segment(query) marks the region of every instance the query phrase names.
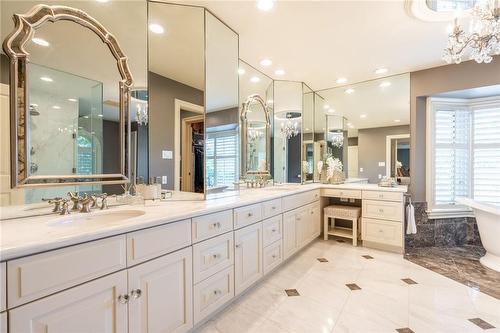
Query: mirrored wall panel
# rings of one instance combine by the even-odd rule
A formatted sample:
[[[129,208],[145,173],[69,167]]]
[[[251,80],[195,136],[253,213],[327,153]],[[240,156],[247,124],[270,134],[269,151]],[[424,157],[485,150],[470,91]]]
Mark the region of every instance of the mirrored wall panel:
[[[272,178],[273,168],[273,147],[271,143],[273,127],[272,117],[274,104],[273,87],[273,81],[272,79],[240,59],[238,68],[239,80],[240,119],[241,129],[240,135],[241,139],[241,179],[249,181],[254,181],[257,175],[262,176],[267,173],[266,179]]]
[[[384,176],[395,177],[400,184],[409,184],[411,174],[409,169],[410,107],[410,79],[409,74],[402,74],[347,86],[329,89],[316,92],[315,111],[315,144],[319,149],[320,153],[315,155],[315,162],[318,169],[318,163],[323,164],[323,175],[315,180],[325,182],[333,182],[342,181],[341,177],[345,177],[345,182],[357,182],[378,183]],[[329,164],[343,175],[337,174],[333,177],[328,177],[325,170]]]
[[[26,45],[26,50],[29,54],[26,69],[26,106],[28,110],[26,118],[26,145],[25,168],[29,177],[38,178],[61,175],[84,178],[93,174],[121,174],[123,158],[127,175],[133,178],[139,171],[148,174],[147,133],[139,133],[143,124],[135,111],[130,113],[130,118],[122,119],[120,115],[120,74],[117,68],[117,61],[106,44],[91,30],[75,22],[62,20],[41,25]],[[131,91],[147,89],[147,24],[146,3],[142,1],[114,1],[106,3],[94,1],[64,1],[63,5],[85,11],[115,36],[123,52],[128,58],[128,64],[133,80]],[[2,117],[0,133],[2,142],[0,186],[2,195],[1,205],[26,204],[40,202],[42,198],[65,196],[68,191],[81,191],[89,193],[122,193],[121,185],[104,185],[94,184],[74,186],[10,189],[9,132],[8,102],[2,105]],[[1,1],[1,35],[3,41],[14,28],[13,14],[26,14],[40,2],[33,1]],[[141,109],[147,111],[147,94],[132,92],[130,107],[134,110]],[[0,57],[2,65],[2,85],[8,85],[8,58],[3,49]],[[138,154],[143,145],[138,137],[144,138],[145,147],[144,154]],[[61,4],[61,2],[45,1],[47,5]],[[128,144],[134,147],[128,156]],[[124,127],[127,133],[120,133]],[[122,127],[121,120],[126,123]]]
[[[205,10],[206,34],[205,44],[206,64],[206,92],[205,101],[206,105],[205,126],[205,190],[208,198],[226,195],[233,195],[237,193],[237,185],[240,175],[239,137],[238,80],[238,34],[209,12]]]
[[[150,176],[153,181],[161,181],[162,189],[169,191],[171,200],[204,200],[205,172],[204,168],[205,148],[205,43],[204,8],[156,2],[148,2],[149,54],[148,82],[149,92]],[[151,181],[147,179],[138,179],[138,183]]]
[[[302,138],[301,153],[302,157],[301,164],[301,181],[303,184],[313,182],[314,178],[314,170],[315,166],[314,161],[314,122],[314,92],[305,84],[303,84],[303,101],[302,124]]]

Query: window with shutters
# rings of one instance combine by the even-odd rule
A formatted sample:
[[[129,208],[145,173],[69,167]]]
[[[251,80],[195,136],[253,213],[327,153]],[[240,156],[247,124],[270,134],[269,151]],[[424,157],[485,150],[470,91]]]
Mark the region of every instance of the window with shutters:
[[[500,205],[500,97],[484,99],[444,99],[432,98],[429,103],[427,148],[428,166],[427,178],[428,184],[427,188],[428,200],[431,215],[463,215],[468,209],[455,203],[457,197],[469,197],[488,204]]]
[[[223,186],[233,186],[234,182],[238,180],[238,135],[236,130],[229,131],[225,131],[212,133],[207,133],[206,148],[206,153],[207,187],[211,188]]]

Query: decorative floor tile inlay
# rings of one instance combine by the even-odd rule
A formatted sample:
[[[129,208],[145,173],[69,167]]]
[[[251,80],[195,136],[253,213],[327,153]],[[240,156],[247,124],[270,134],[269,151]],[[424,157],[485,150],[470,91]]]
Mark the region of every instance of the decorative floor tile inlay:
[[[396,329],[397,332],[402,333],[414,333],[414,331],[407,327],[403,328]]]
[[[286,289],[285,291],[288,297],[289,296],[300,296],[299,292],[295,289]]]
[[[471,322],[484,330],[491,329],[495,328],[495,326],[494,326],[480,318],[473,318],[471,319],[467,319]]]
[[[366,259],[373,259],[375,258],[369,255],[363,255],[362,257]]]
[[[410,278],[405,278],[401,279],[401,280],[409,285],[411,285],[418,284],[418,283]]]
[[[347,287],[351,290],[361,290],[361,286],[360,288],[357,284],[353,283],[349,283],[351,284],[346,284]]]
[[[318,261],[324,263],[324,262],[328,262],[329,261],[325,258],[317,258]]]

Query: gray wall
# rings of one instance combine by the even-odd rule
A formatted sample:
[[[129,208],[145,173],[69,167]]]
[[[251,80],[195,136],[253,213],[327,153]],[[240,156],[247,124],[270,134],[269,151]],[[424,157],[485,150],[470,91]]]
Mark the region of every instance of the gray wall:
[[[410,133],[410,125],[405,125],[401,126],[397,126],[362,129],[358,129],[358,167],[364,169],[363,172],[359,172],[359,178],[369,178],[369,183],[378,183],[379,181],[378,175],[380,174],[384,176],[386,172],[386,166],[380,167],[379,168],[378,163],[386,160],[386,136],[391,135],[406,134]]]
[[[199,105],[204,105],[204,100],[203,91],[194,88],[176,81],[167,78],[149,71],[149,81],[148,85],[149,91],[149,108],[150,112],[149,119],[150,151],[150,177],[165,176],[169,177],[167,186],[163,185],[164,189],[173,189],[174,183],[174,159],[169,160],[160,158],[162,150],[169,150],[174,151],[174,100],[178,99]]]
[[[500,56],[496,56],[490,64],[478,64],[473,61],[464,62],[458,65],[448,65],[424,70],[410,73],[410,77],[411,141],[410,163],[411,177],[410,191],[415,201],[425,201],[426,165],[426,161],[425,157],[426,151],[426,119],[425,115],[426,101],[426,97],[439,93],[480,87],[500,84]]]

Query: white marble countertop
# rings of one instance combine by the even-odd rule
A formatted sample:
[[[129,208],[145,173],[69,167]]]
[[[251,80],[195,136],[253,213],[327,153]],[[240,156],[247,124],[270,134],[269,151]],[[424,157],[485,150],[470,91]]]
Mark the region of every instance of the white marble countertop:
[[[67,246],[121,234],[153,226],[190,218],[210,213],[242,206],[321,188],[330,188],[406,192],[407,186],[400,186],[393,188],[387,188],[379,187],[375,184],[354,184],[337,185],[315,184],[300,185],[296,184],[281,185],[259,189],[242,189],[238,195],[202,201],[181,201],[149,202],[139,205],[126,205],[113,207],[105,211],[96,211],[88,214],[79,213],[63,216],[55,214],[0,220],[0,261],[3,261]],[[110,213],[114,211],[132,211],[130,210],[140,211],[143,215],[123,220],[100,222],[90,220],[86,221],[84,217]],[[78,218],[72,222],[70,218]],[[43,209],[50,210],[46,205]],[[2,219],[6,216],[2,213]],[[65,223],[60,221],[69,221]]]

